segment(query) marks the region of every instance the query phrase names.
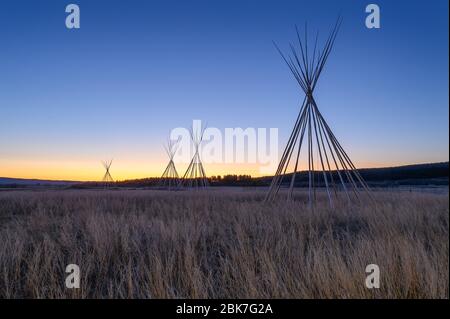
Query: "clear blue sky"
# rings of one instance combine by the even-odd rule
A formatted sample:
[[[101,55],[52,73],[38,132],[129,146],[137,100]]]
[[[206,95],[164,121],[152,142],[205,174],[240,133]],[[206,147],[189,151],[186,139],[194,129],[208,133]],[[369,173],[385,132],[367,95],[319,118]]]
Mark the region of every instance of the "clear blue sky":
[[[449,152],[448,93],[448,1],[374,1],[381,7],[381,29],[365,29],[365,7],[370,1],[295,1],[197,0],[159,1],[43,0],[39,1],[4,0],[0,7],[0,176],[93,179],[100,160],[115,157],[117,172],[122,178],[158,174],[166,160],[161,145],[171,128],[191,125],[193,119],[200,119],[215,127],[279,127],[280,149],[284,146],[292,128],[303,94],[274,48],[272,39],[286,50],[288,42],[295,40],[294,25],[307,21],[311,30],[319,29],[322,36],[326,36],[340,11],[344,19],[336,44],[317,87],[316,100],[335,134],[359,166],[378,166],[441,161],[447,161]],[[68,30],[65,26],[65,5],[77,3],[81,10],[81,30]]]

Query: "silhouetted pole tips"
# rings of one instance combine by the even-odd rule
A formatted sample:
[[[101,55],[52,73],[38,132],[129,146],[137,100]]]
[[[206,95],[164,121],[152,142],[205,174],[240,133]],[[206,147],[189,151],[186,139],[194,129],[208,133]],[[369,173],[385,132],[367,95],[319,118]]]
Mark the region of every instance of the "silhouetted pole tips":
[[[273,199],[279,191],[290,165],[294,165],[287,195],[288,199],[292,198],[293,191],[297,174],[300,169],[299,165],[303,142],[305,140],[307,158],[306,162],[308,179],[308,201],[311,208],[316,198],[316,189],[320,186],[319,182],[322,180],[330,206],[333,207],[334,199],[339,197],[339,190],[343,190],[348,201],[359,197],[359,193],[362,188],[370,195],[368,186],[338,141],[323,117],[319,110],[313,94],[319,78],[330,53],[333,48],[342,20],[339,16],[322,49],[318,49],[318,32],[315,37],[313,49],[309,48],[307,27],[306,23],[303,38],[296,26],[296,32],[298,45],[297,49],[290,43],[290,55],[286,57],[274,42],[276,48],[289,68],[297,82],[305,94],[299,113],[266,197],[266,201]],[[315,166],[315,156],[319,167]]]

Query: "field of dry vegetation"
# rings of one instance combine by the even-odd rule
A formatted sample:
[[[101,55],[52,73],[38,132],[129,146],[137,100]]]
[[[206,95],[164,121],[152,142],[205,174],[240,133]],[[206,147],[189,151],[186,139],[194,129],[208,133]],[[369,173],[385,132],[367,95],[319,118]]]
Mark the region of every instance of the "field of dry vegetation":
[[[349,206],[343,204],[332,211],[325,200],[313,212],[308,210],[301,193],[298,201],[263,203],[263,191],[215,190],[203,192],[127,191],[102,190],[30,191],[0,192],[0,298],[449,298],[449,207],[448,194],[402,193],[375,192],[376,207],[369,204]],[[72,263],[79,264],[81,271],[81,289],[65,289],[65,266]],[[381,288],[369,290],[365,286],[365,266],[378,263],[381,273]]]

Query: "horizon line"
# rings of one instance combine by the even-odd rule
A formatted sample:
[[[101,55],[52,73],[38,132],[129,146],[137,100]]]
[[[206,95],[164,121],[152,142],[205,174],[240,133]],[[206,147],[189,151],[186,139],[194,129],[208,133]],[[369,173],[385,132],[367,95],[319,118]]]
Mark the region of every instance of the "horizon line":
[[[5,179],[28,180],[42,181],[63,182],[102,182],[99,180],[82,180],[60,179],[33,178],[12,177],[6,176],[0,176],[0,179]],[[394,168],[411,166],[422,165],[426,165],[441,164],[450,163],[447,159],[446,161],[442,161],[432,162],[405,164],[401,165],[389,166],[365,167],[357,168],[357,170],[377,169],[390,168]],[[239,176],[246,175],[250,176],[252,178],[258,178],[273,177],[274,175],[253,176],[250,174],[219,174],[215,175],[210,175],[206,178],[210,178],[214,176],[229,176],[235,175]],[[152,178],[156,178],[157,179],[162,177],[158,175],[159,176],[150,176],[134,178],[126,179],[119,179],[113,182],[119,182],[137,180]],[[297,170],[298,173],[302,172],[306,172],[309,170]],[[320,172],[323,170],[315,170],[315,172]],[[293,173],[294,172],[289,172],[285,175]]]

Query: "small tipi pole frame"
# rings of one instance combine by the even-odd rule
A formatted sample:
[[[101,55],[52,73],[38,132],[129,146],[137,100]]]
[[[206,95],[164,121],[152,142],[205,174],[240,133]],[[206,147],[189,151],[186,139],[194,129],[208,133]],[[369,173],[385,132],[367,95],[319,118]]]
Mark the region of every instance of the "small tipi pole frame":
[[[175,141],[168,139],[167,143],[164,147],[169,158],[169,162],[164,171],[160,179],[160,187],[170,190],[178,188],[180,184],[180,180],[174,161],[174,157],[178,148],[178,144],[179,140]]]
[[[209,184],[203,165],[201,159],[200,152],[200,148],[203,138],[206,127],[201,127],[195,131],[193,127],[191,127],[190,134],[192,143],[194,147],[194,154],[188,167],[182,179],[181,184],[184,187],[198,189],[208,188]]]
[[[105,169],[105,173],[102,180],[103,183],[105,188],[109,188],[114,181],[110,173],[110,169],[112,164],[112,159],[108,161],[103,161],[102,164],[103,165]]]

